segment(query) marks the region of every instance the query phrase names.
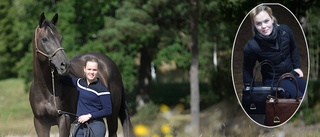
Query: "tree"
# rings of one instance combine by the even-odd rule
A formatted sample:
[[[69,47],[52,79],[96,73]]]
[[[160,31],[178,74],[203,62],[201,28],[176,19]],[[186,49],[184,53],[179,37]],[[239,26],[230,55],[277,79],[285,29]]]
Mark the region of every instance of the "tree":
[[[195,137],[199,136],[200,121],[200,117],[199,112],[200,114],[200,110],[199,101],[200,103],[199,96],[199,79],[198,75],[199,71],[198,50],[198,30],[199,10],[199,0],[192,0],[190,4],[191,5],[190,22],[190,31],[192,38],[192,48],[191,52],[192,56],[191,61],[192,61],[190,69],[190,82],[191,102],[190,100],[191,108],[191,124],[193,131],[192,130],[193,135],[191,135]]]
[[[0,79],[2,79],[12,77],[16,77],[18,73],[15,73],[14,68],[16,63],[24,54],[24,52],[23,52],[25,48],[20,44],[19,43],[19,38],[15,28],[20,27],[14,25],[18,25],[20,24],[16,23],[17,19],[13,17],[17,16],[15,14],[13,5],[13,1],[9,0],[5,0],[0,2],[0,17],[1,15],[0,24],[1,29],[0,38],[0,46],[1,44],[0,51],[1,56],[0,61]]]
[[[135,90],[139,96],[143,96],[143,101],[148,103],[149,99],[148,94],[150,90],[149,86],[151,82],[151,62],[153,58],[154,54],[153,52],[157,44],[157,38],[155,34],[159,29],[157,25],[153,23],[153,19],[152,18],[143,7],[144,7],[144,2],[138,0],[134,1],[125,1],[121,2],[122,6],[116,9],[115,12],[110,12],[111,14],[105,17],[105,28],[100,31],[98,36],[103,46],[103,50],[105,50],[108,55],[116,61],[122,71],[124,83],[126,87],[129,91]],[[136,63],[136,59],[139,59],[138,63]],[[137,77],[138,81],[135,80]]]

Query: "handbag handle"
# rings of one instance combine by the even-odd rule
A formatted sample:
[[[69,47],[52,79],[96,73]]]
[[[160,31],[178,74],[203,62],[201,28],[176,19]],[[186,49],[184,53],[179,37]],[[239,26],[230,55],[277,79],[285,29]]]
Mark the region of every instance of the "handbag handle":
[[[273,63],[269,60],[263,60],[265,61],[261,61],[259,65],[255,68],[256,70],[255,69],[255,74],[254,74],[250,85],[250,89],[252,89],[254,84],[255,79],[257,72],[257,70],[263,66],[264,65],[268,65],[272,68],[273,72],[273,75],[271,87],[273,88],[273,85],[275,77],[275,71]]]
[[[299,91],[298,84],[297,80],[293,74],[289,73],[284,73],[279,79],[278,81],[276,90],[277,90],[275,98],[276,98],[277,101],[278,97],[277,94],[279,86],[283,79],[284,80],[286,78],[292,78],[296,84],[295,83],[296,87],[296,101],[299,102],[299,98],[298,95]]]

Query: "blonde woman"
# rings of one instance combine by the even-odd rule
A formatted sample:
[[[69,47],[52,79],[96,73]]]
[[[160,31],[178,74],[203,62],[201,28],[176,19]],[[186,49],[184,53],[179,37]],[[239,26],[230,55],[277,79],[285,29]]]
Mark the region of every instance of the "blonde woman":
[[[260,61],[268,60],[272,62],[274,66],[275,72],[275,78],[274,83],[272,83],[273,73],[272,69],[269,67],[261,67],[261,73],[264,85],[269,85],[273,84],[275,85],[281,75],[288,72],[294,74],[298,81],[299,85],[299,91],[298,96],[302,97],[305,91],[306,85],[306,81],[302,77],[304,76],[302,71],[300,68],[300,58],[297,47],[292,30],[288,26],[284,24],[278,24],[276,19],[274,16],[270,7],[263,5],[259,5],[250,12],[250,16],[253,29],[253,37],[246,44],[243,50],[244,55],[243,70],[243,81],[245,86],[249,86],[251,81],[253,77],[253,71],[256,61],[262,62]],[[295,82],[288,78],[281,82],[280,86],[286,90],[288,94],[283,94],[282,97],[291,98],[296,98],[296,93]]]

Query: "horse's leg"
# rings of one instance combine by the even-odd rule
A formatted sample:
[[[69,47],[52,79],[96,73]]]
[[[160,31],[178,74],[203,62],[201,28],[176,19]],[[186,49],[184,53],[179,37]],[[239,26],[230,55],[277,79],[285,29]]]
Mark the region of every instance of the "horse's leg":
[[[36,132],[38,137],[49,137],[50,135],[50,130],[51,126],[44,121],[42,121],[39,119],[35,117],[34,118],[34,124]]]
[[[118,114],[113,114],[109,117],[107,117],[107,123],[109,135],[109,137],[117,137],[118,123]]]
[[[58,123],[59,133],[59,137],[68,137],[70,133],[71,121],[71,119],[69,115],[66,115],[64,114],[60,116],[59,119]]]

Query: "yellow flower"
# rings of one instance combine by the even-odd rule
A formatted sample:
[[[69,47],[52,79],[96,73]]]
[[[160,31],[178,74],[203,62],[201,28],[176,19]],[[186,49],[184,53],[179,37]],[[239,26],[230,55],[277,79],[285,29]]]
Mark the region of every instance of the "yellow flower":
[[[171,128],[169,124],[163,124],[161,127],[161,131],[163,134],[167,134],[171,132]]]
[[[165,113],[163,112],[168,112],[170,109],[167,105],[163,104],[161,104],[159,110],[160,108],[160,112]]]
[[[134,127],[134,133],[138,136],[145,136],[149,134],[149,130],[147,126],[140,124],[136,125]]]

